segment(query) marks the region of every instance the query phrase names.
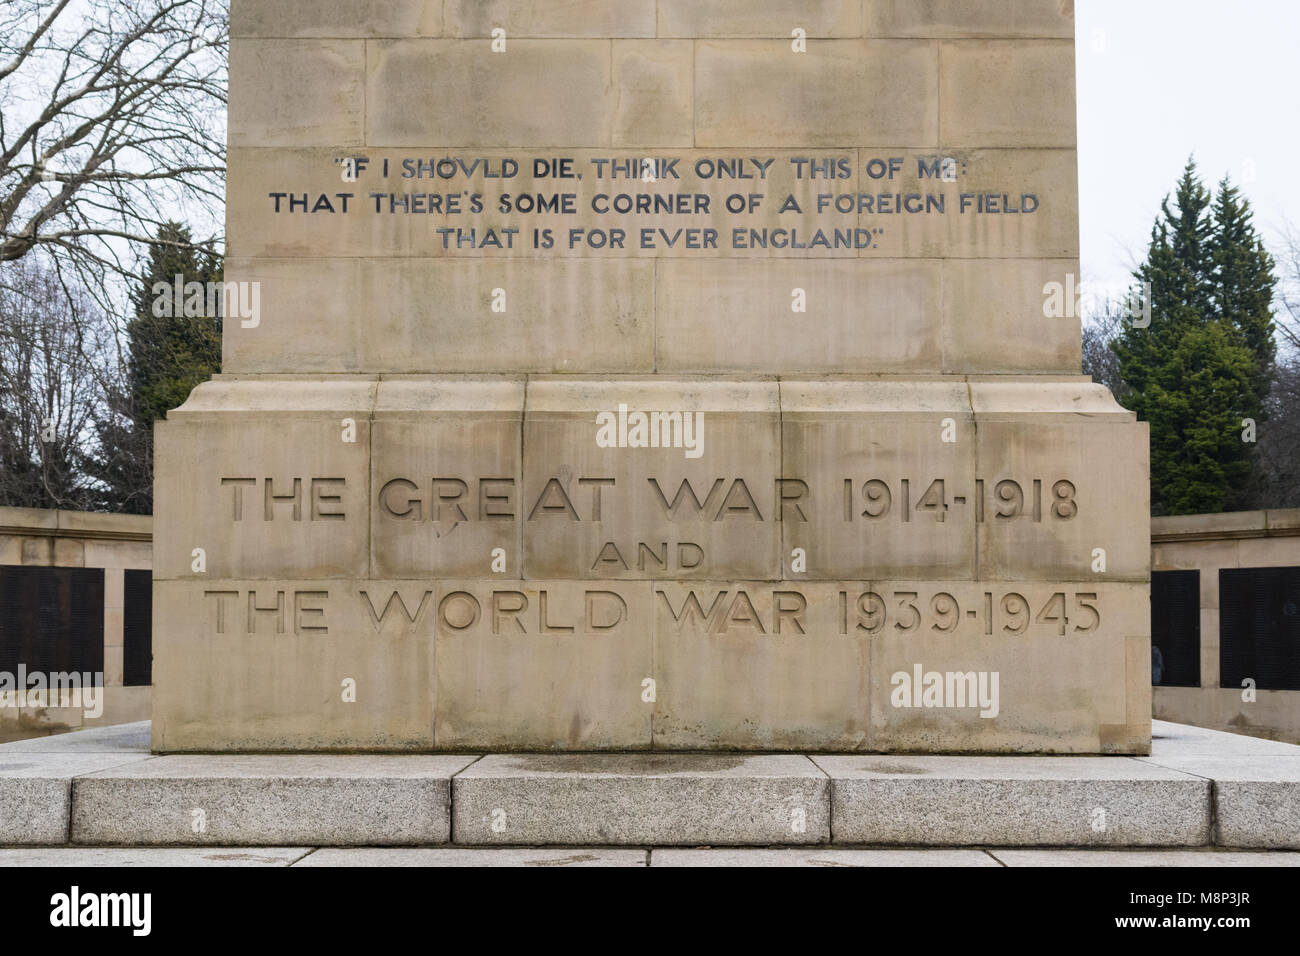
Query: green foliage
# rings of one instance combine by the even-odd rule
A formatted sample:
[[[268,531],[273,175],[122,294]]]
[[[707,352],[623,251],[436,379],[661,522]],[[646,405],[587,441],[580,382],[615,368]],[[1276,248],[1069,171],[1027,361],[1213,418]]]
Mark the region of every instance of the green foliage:
[[[113,512],[148,514],[152,512],[153,423],[184,402],[194,388],[221,370],[221,319],[213,314],[186,316],[184,285],[191,282],[205,283],[222,281],[221,258],[186,247],[191,241],[189,229],[175,222],[161,227],[133,298],[134,316],[127,324],[127,371],[124,384],[107,397],[108,411],[97,424],[99,453],[86,467],[101,487],[98,507]],[[175,293],[177,277],[181,279],[181,296]]]
[[[1147,257],[1135,273],[1138,283],[1149,284],[1152,322],[1148,328],[1125,327],[1113,346],[1127,390],[1121,400],[1151,426],[1152,505],[1156,513],[1183,514],[1250,508],[1260,481],[1251,443],[1243,440],[1244,418],[1261,423],[1275,356],[1272,303],[1273,263],[1253,226],[1251,207],[1225,178],[1215,201],[1199,180],[1194,162],[1188,162],[1171,201],[1167,196],[1152,231]]]
[[[1226,178],[1221,182],[1213,213],[1216,229],[1210,252],[1213,266],[1211,284],[1215,313],[1238,328],[1255,357],[1256,367],[1253,386],[1261,404],[1268,395],[1276,353],[1273,301],[1277,284],[1274,260],[1267,251],[1253,225],[1253,215],[1249,203]]]
[[[149,263],[135,299],[135,318],[127,325],[133,416],[137,429],[151,429],[154,421],[165,417],[166,413],[182,404],[194,388],[221,370],[221,319],[213,316],[187,317],[183,292],[179,298],[174,291],[177,276],[182,277],[182,289],[186,282],[220,282],[223,274],[220,258],[165,243],[191,243],[190,230],[174,222],[161,227],[157,238],[161,244],[151,246]],[[155,290],[167,286],[162,304]]]
[[[1143,397],[1147,420],[1151,422],[1151,463],[1154,496],[1158,481],[1160,503],[1167,514],[1190,514],[1235,510],[1246,506],[1245,495],[1252,477],[1253,463],[1243,451],[1242,421],[1252,409],[1254,364],[1250,351],[1242,346],[1237,335],[1226,324],[1214,321],[1189,329],[1174,346],[1166,362],[1151,374]]]

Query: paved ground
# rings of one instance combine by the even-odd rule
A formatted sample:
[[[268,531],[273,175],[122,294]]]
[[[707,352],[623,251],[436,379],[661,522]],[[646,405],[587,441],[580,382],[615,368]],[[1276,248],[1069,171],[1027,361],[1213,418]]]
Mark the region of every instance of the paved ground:
[[[61,847],[0,849],[0,866],[286,867],[358,867],[515,866],[544,867],[590,866],[783,867],[1000,867],[1300,867],[1300,852],[1241,852],[1213,850],[945,849],[758,848],[716,849],[653,848],[399,848],[99,848]]]
[[[149,723],[141,722],[0,745],[0,866],[867,866],[1242,867],[1300,866],[1300,746],[1155,721],[1152,757],[1000,757],[580,754],[531,756],[203,755],[153,757],[148,753]],[[190,830],[197,808],[204,808],[208,829]],[[659,843],[715,844],[704,848],[662,847]]]

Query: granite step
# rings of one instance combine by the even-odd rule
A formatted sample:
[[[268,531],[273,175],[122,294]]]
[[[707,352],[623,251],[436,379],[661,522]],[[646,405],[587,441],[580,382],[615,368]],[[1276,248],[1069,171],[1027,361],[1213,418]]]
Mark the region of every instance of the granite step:
[[[1167,848],[1300,849],[1300,747],[1156,721],[1151,757],[670,754],[322,755],[150,755],[146,722],[0,745],[0,846],[207,847],[718,847],[1035,848]]]
[[[562,847],[558,848],[446,847],[36,847],[0,849],[0,867],[54,867],[279,868],[292,867],[315,868],[531,867],[544,868],[630,867],[853,867],[1008,868],[1031,867],[1080,868],[1144,867],[1149,868],[1271,868],[1300,866],[1300,851],[1238,851],[1210,848],[1180,849],[1107,849],[1039,848],[1035,849],[782,847],[776,848],[658,848]]]

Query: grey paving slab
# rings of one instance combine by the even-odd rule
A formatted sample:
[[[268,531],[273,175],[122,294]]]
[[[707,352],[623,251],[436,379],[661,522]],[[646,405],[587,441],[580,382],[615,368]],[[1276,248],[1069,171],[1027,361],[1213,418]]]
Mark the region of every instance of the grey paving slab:
[[[456,844],[570,845],[668,845],[817,844],[829,841],[829,791],[827,778],[808,758],[795,755],[683,754],[494,755],[483,758],[454,779],[453,840]]]
[[[149,753],[151,721],[140,721],[132,723],[99,727],[0,744],[0,755],[8,753]]]
[[[76,775],[97,771],[147,759],[147,755],[123,753],[34,753],[7,751],[0,753],[0,845],[42,845],[66,843],[69,831],[71,779]]]
[[[310,848],[223,847],[193,848],[188,847],[114,848],[90,847],[47,847],[28,849],[0,849],[0,867],[254,867],[258,866],[285,867],[310,852]]]
[[[485,848],[324,848],[312,853],[293,865],[303,867],[633,867],[646,867],[647,851],[641,849],[575,848],[550,849],[528,848]]]
[[[826,847],[822,848],[739,848],[653,849],[650,856],[650,866],[655,867],[999,867],[999,863],[983,851],[972,849],[854,849]]]
[[[989,851],[995,859],[1010,867],[1300,867],[1300,853],[1280,852],[1238,852],[1202,848],[1198,849],[1166,849],[1144,850],[1108,849],[1095,850],[1067,849],[1033,850],[1029,849],[996,849]]]
[[[1189,846],[1209,843],[1210,792],[1207,780],[1127,757],[907,757],[865,756],[819,756],[812,758],[832,778],[833,842],[851,844],[1066,846]]]
[[[470,756],[292,755],[177,755],[156,757],[75,779],[72,789],[72,843],[120,845],[416,845],[446,843],[450,833],[450,777],[476,759]]]
[[[1300,745],[1162,721],[1152,720],[1152,758],[1158,762],[1165,758],[1183,756],[1300,756]]]
[[[76,843],[107,845],[435,845],[452,836],[466,845],[796,846],[795,854],[829,838],[832,800],[837,844],[912,846],[1193,846],[1208,843],[1210,788],[1218,810],[1212,838],[1225,847],[1300,850],[1300,746],[1156,721],[1151,758],[1034,757],[776,756],[717,754],[498,755],[486,758],[432,756],[148,755],[148,720],[0,745],[0,845],[22,846]],[[459,805],[448,807],[453,788]]]
[[[1231,756],[1190,756],[1141,758],[1144,762],[1213,780],[1215,822],[1214,843],[1221,846],[1275,849],[1300,849],[1300,756],[1259,755]]]

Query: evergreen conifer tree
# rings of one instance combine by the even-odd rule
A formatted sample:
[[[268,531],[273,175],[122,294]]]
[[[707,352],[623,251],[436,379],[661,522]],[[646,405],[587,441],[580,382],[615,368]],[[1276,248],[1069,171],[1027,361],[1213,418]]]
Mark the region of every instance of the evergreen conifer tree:
[[[1184,514],[1249,508],[1257,485],[1253,444],[1245,440],[1247,419],[1260,423],[1274,355],[1272,332],[1272,265],[1253,227],[1249,205],[1225,178],[1216,202],[1199,179],[1194,161],[1189,160],[1172,198],[1166,197],[1153,227],[1147,257],[1135,273],[1136,281],[1149,289],[1150,327],[1126,326],[1112,347],[1119,359],[1121,376],[1130,389],[1122,401],[1151,426],[1152,507],[1157,514]]]

